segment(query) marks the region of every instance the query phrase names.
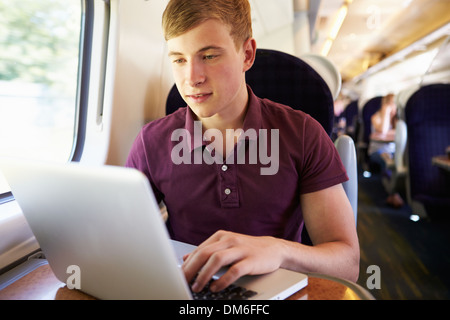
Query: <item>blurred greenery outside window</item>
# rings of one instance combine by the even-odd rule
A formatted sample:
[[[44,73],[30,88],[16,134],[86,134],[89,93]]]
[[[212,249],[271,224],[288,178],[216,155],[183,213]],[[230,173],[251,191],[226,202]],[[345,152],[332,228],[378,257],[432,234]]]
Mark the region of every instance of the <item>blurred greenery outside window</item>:
[[[49,161],[64,162],[70,160],[75,139],[76,127],[78,72],[82,15],[82,2],[78,0],[0,0],[0,157],[6,156]],[[10,190],[0,175],[0,194]]]

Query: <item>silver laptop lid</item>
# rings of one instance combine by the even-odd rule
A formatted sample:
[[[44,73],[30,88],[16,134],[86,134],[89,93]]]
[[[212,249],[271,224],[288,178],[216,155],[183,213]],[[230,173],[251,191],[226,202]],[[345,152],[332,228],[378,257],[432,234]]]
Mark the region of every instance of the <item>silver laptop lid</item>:
[[[72,274],[74,266],[79,268],[81,290],[101,299],[190,299],[191,295],[178,263],[158,207],[147,178],[137,170],[113,166],[91,167],[75,164],[51,164],[1,159],[0,166],[35,236],[46,256],[53,271],[59,280],[65,283]]]

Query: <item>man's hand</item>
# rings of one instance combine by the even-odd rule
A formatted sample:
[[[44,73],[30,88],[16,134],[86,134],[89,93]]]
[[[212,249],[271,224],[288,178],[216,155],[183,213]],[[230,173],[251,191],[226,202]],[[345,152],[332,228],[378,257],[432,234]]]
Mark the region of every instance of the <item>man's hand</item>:
[[[283,240],[278,239],[271,237],[256,237],[223,231],[218,231],[204,242],[195,250],[184,257],[185,261],[182,268],[189,283],[196,277],[196,279],[192,286],[192,290],[196,292],[200,291],[221,267],[229,266],[227,272],[217,280],[212,283],[210,287],[212,291],[219,291],[225,288],[242,276],[248,274],[252,275],[268,273],[274,271],[280,267],[283,259]]]
[[[300,272],[318,272],[354,281],[358,278],[360,257],[358,240],[352,208],[343,188],[340,184],[321,190],[301,195],[302,210],[305,223],[314,246],[309,246],[296,242],[265,236],[256,237],[223,231],[217,232],[198,246],[196,250],[186,256],[182,268],[189,283],[195,278],[192,288],[194,292],[200,291],[221,267],[229,267],[225,274],[211,284],[211,291],[220,291],[244,275],[252,275],[268,273],[274,271],[280,267]]]

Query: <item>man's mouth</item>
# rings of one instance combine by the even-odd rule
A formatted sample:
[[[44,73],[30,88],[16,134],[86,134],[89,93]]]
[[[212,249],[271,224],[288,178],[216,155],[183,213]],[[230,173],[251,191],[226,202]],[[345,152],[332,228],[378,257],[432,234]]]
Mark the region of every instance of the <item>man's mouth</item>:
[[[188,98],[193,100],[198,103],[200,103],[206,101],[211,95],[211,93],[202,93],[198,94],[195,94],[187,95]]]
[[[187,96],[189,97],[200,97],[205,96],[211,94],[209,93],[201,93],[197,94],[191,94]]]

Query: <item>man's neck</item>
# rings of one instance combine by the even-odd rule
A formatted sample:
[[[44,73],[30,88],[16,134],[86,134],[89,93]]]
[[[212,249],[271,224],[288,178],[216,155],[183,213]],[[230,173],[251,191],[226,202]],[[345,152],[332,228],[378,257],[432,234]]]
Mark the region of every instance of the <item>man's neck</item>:
[[[211,146],[214,146],[217,152],[221,153],[225,160],[227,156],[234,148],[234,146],[237,142],[239,137],[234,135],[230,136],[230,132],[238,129],[242,129],[247,111],[249,102],[249,97],[246,87],[245,90],[245,94],[242,100],[242,107],[233,109],[236,112],[223,114],[218,113],[213,116],[207,118],[203,118],[195,117],[202,122],[202,128],[203,134],[209,129],[215,129],[220,131],[223,138],[221,142],[222,150],[217,143],[212,143]],[[233,143],[227,142],[230,138]],[[228,129],[233,129],[227,131]]]
[[[226,129],[238,129],[243,127],[245,117],[249,102],[249,97],[246,85],[245,85],[240,98],[235,101],[237,107],[228,108],[227,112],[222,113],[218,113],[210,117],[204,118],[197,117],[196,121],[197,120],[202,121],[203,132],[209,129],[215,129],[219,130],[224,133]]]

